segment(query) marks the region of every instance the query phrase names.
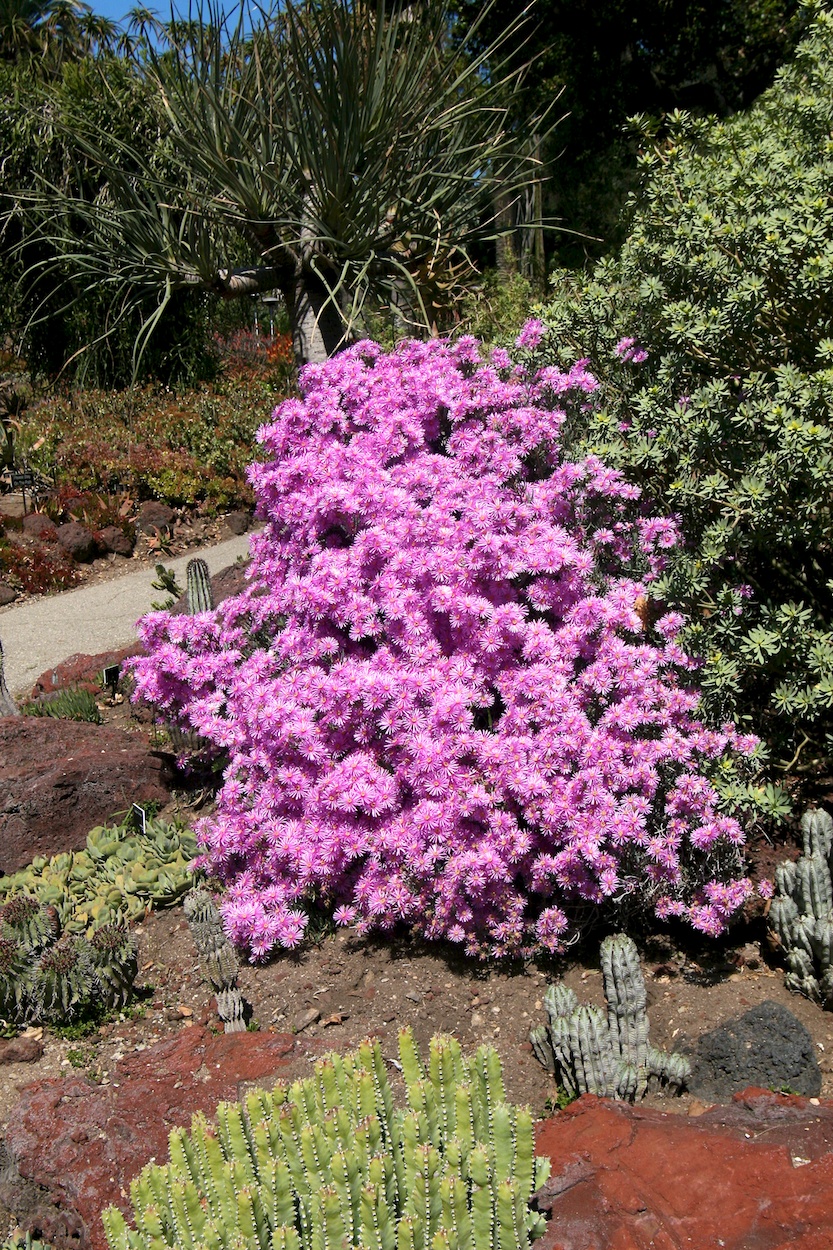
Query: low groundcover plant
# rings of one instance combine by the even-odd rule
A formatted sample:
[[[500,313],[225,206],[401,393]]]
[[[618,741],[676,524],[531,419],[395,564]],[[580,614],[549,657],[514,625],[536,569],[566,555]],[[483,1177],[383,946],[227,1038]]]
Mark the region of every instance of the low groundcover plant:
[[[228,761],[215,815],[201,823],[202,864],[228,886],[221,907],[230,935],[256,958],[301,940],[309,901],[332,906],[336,923],[385,930],[402,921],[427,937],[449,939],[480,955],[562,949],[583,907],[607,903],[652,906],[659,916],[679,915],[704,932],[718,932],[750,890],[740,871],[741,826],[723,812],[709,773],[754,750],[754,739],[705,729],[693,716],[698,697],[679,683],[692,665],[674,641],[683,618],[667,613],[648,628],[647,594],[677,536],[672,520],[640,512],[639,491],[596,458],[568,464],[559,452],[559,429],[569,409],[592,403],[596,383],[581,361],[566,372],[551,367],[530,374],[501,350],[484,362],[477,341],[405,343],[389,354],[366,341],[302,373],[300,399],[283,402],[259,435],[269,459],[249,470],[266,528],[253,540],[250,585],[214,612],[192,616],[152,613],[140,625],[147,656],[136,662],[137,693],[226,752]]]

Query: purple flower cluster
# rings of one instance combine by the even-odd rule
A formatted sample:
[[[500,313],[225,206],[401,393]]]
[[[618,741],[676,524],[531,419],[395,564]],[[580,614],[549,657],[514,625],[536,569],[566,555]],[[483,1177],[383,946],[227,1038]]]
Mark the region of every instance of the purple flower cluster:
[[[647,350],[639,346],[633,337],[624,337],[618,341],[614,349],[615,354],[622,360],[637,364],[642,363],[648,358],[648,354]]]
[[[683,619],[669,613],[647,630],[646,589],[676,538],[672,521],[639,513],[638,490],[595,458],[568,464],[559,453],[559,430],[570,404],[585,405],[597,385],[582,361],[570,371],[510,369],[502,357],[485,364],[476,341],[405,343],[390,354],[367,342],[302,372],[300,400],[285,401],[258,435],[270,458],[249,471],[266,527],[253,540],[250,585],[214,612],[192,617],[152,613],[140,625],[147,656],[135,662],[137,693],[216,744],[229,757],[215,815],[201,823],[202,864],[228,885],[221,907],[230,936],[257,958],[300,941],[311,900],[333,907],[336,923],[383,931],[402,921],[426,936],[459,942],[473,955],[562,949],[581,907],[629,899],[716,933],[750,890],[738,870],[742,828],[723,814],[704,770],[730,749],[751,750],[751,740],[706,730],[692,717],[697,697],[679,684],[690,665],[674,640]]]

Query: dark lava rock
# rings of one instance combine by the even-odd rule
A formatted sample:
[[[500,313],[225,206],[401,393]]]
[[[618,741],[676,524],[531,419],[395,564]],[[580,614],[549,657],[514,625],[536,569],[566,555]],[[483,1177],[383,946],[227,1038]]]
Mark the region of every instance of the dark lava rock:
[[[809,1105],[805,1100],[753,1089],[736,1096],[731,1106],[716,1106],[696,1120],[585,1095],[558,1115],[538,1125],[536,1136],[537,1153],[550,1156],[553,1174],[536,1196],[535,1205],[551,1214],[545,1235],[534,1243],[535,1250],[647,1250],[718,1247],[733,1250],[830,1250],[833,1240],[833,1104]]]
[[[92,561],[97,553],[97,544],[91,531],[85,526],[77,522],[69,522],[57,528],[57,539],[76,562],[85,563]]]
[[[134,547],[134,541],[118,526],[106,526],[96,534],[97,543],[105,553],[111,553],[127,557],[131,557]]]
[[[100,693],[102,673],[104,668],[123,664],[128,658],[142,653],[141,645],[137,643],[115,651],[110,651],[94,655],[74,654],[53,669],[47,670],[39,676],[30,695],[34,699],[71,687],[79,687],[87,689],[94,693]]]
[[[14,601],[17,597],[17,592],[5,582],[0,581],[0,607],[4,606]]]
[[[169,1133],[174,1126],[189,1126],[195,1111],[212,1115],[219,1101],[239,1098],[252,1083],[270,1088],[278,1081],[309,1075],[312,1044],[283,1035],[257,1032],[214,1035],[194,1024],[168,1040],[126,1057],[113,1068],[110,1086],[98,1085],[79,1074],[60,1079],[43,1079],[27,1086],[11,1116],[5,1140],[14,1174],[51,1197],[53,1211],[63,1213],[80,1235],[50,1238],[56,1250],[75,1245],[80,1250],[107,1250],[100,1214],[111,1203],[129,1213],[129,1182],[153,1156],[159,1164],[167,1159]],[[0,1177],[0,1200],[14,1212],[24,1230],[31,1227],[7,1196]],[[38,1218],[44,1218],[42,1201]]]
[[[127,731],[110,727],[38,717],[0,718],[0,872],[7,874],[27,866],[37,854],[49,857],[59,852],[83,848],[89,830],[136,803],[167,803],[174,778],[171,766],[166,757],[150,751],[143,741]]]
[[[250,527],[251,521],[251,517],[249,513],[241,510],[228,513],[224,519],[225,526],[231,534],[238,536],[247,532]]]
[[[167,531],[171,529],[176,515],[171,507],[159,501],[151,500],[145,502],[140,506],[136,522],[136,526],[139,532],[149,534],[159,531]]]
[[[31,536],[47,542],[56,540],[58,528],[54,522],[47,516],[41,513],[29,513],[22,520],[23,531]]]
[[[751,1085],[813,1096],[820,1093],[822,1078],[811,1036],[802,1023],[783,1005],[768,1000],[699,1038],[692,1056],[692,1074],[687,1087],[697,1096],[712,1101],[728,1100],[733,1094]]]
[[[36,1036],[23,1034],[17,1037],[6,1039],[0,1039],[0,1065],[15,1063],[28,1063],[37,1061],[42,1057],[45,1048],[42,1040]]]

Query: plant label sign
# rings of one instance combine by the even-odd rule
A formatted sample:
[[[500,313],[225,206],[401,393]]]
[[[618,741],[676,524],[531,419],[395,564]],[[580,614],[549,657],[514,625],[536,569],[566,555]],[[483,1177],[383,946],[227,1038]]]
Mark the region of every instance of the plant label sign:
[[[131,811],[134,824],[137,830],[143,834],[146,834],[147,815],[146,810],[141,806],[133,803]]]
[[[105,667],[102,671],[102,678],[104,687],[111,689],[112,693],[115,694],[120,675],[120,665],[117,664]]]
[[[18,488],[22,490],[28,490],[32,491],[36,485],[36,476],[34,472],[30,471],[11,471],[10,478],[12,489]]]

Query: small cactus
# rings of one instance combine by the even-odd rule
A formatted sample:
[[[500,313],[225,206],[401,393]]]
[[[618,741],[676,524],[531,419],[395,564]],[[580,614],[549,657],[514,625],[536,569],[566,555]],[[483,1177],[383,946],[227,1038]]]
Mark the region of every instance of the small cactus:
[[[8,901],[0,911],[0,1015],[6,1022],[16,1025],[35,1022],[58,1023],[70,1020],[93,1006],[124,1004],[129,997],[137,972],[135,943],[124,927],[110,925],[94,933],[91,939],[66,931],[61,936],[57,909],[24,894]]]
[[[53,946],[44,951],[34,972],[31,991],[32,1018],[45,1023],[57,1023],[70,1020],[96,999],[98,986],[90,955],[89,946],[85,939],[66,934]]]
[[[690,1064],[683,1055],[665,1053],[649,1045],[645,987],[635,943],[624,934],[606,938],[601,947],[601,961],[607,1008],[607,1014],[595,1007],[580,1005],[574,992],[563,985],[548,987],[543,1000],[550,1022],[532,1029],[530,1037],[536,1056],[557,1078],[569,1095],[574,1097],[587,1092],[628,1101],[645,1096],[649,1078],[653,1077],[672,1088],[681,1088],[690,1075]]]
[[[239,965],[235,950],[225,934],[220,914],[211,895],[207,890],[200,888],[192,891],[185,899],[184,912],[199,955],[203,973],[215,990],[219,1017],[223,1020],[225,1033],[245,1031],[246,1004],[236,985]]]
[[[15,939],[28,954],[35,954],[50,945],[59,935],[60,927],[56,912],[42,905],[37,898],[27,894],[21,894],[8,901],[0,910],[0,933]]]
[[[820,809],[805,812],[801,820],[803,855],[795,862],[782,862],[777,866],[775,875],[776,891],[770,905],[769,923],[786,955],[788,969],[785,980],[788,988],[822,1004],[827,1009],[833,1008],[833,880],[830,875],[833,864],[833,820],[827,812]]]
[[[137,948],[135,940],[123,924],[107,924],[96,930],[90,939],[89,946],[91,962],[104,994],[105,1005],[109,1009],[116,1006],[124,1006],[129,999],[138,971]]]
[[[210,576],[207,563],[202,558],[194,558],[188,562],[186,569],[186,586],[188,613],[192,615],[213,610],[214,604],[210,581]]]
[[[272,1091],[250,1090],[243,1104],[219,1104],[214,1126],[202,1114],[194,1117],[190,1132],[175,1128],[170,1136],[169,1164],[150,1164],[130,1184],[136,1230],[129,1228],[122,1212],[113,1206],[102,1214],[110,1250],[163,1250],[167,1247],[264,1250],[519,1250],[544,1231],[544,1219],[529,1208],[529,1198],[548,1178],[549,1160],[535,1157],[531,1112],[506,1104],[499,1057],[486,1046],[467,1059],[455,1038],[433,1038],[424,1066],[409,1030],[402,1030],[399,1053],[407,1103],[403,1110],[395,1106],[379,1044],[367,1042],[352,1054],[319,1060],[312,1076]]]

